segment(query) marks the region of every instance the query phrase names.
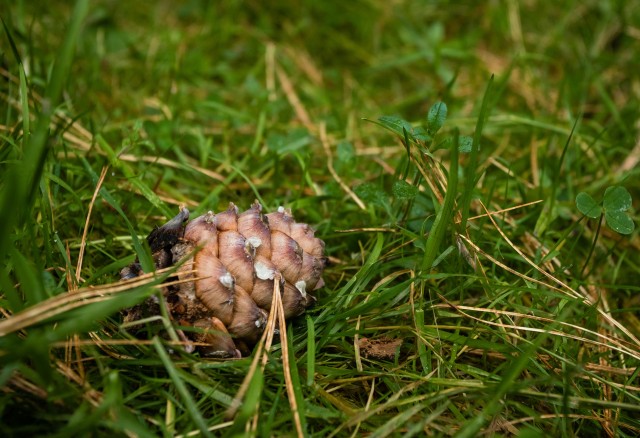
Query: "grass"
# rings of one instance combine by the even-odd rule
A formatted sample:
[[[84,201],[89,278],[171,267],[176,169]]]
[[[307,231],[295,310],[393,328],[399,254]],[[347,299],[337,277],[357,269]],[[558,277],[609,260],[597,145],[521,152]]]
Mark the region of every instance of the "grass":
[[[296,428],[311,436],[637,436],[640,432],[639,232],[622,235],[581,213],[575,201],[579,192],[592,212],[610,186],[624,186],[636,204],[640,194],[638,160],[640,5],[614,1],[563,2],[552,7],[545,2],[347,2],[339,8],[324,2],[282,2],[269,8],[257,2],[191,2],[14,2],[2,11],[0,139],[0,312],[0,435],[139,436],[296,435]],[[152,333],[143,341],[130,336],[118,311],[154,293],[170,273],[158,273],[120,285],[117,272],[137,255],[143,264],[151,263],[142,237],[185,205],[195,214],[224,209],[230,200],[246,208],[257,197],[269,212],[284,204],[324,238],[330,261],[318,305],[286,326],[285,344],[273,344],[264,370],[249,359],[215,361],[184,353]],[[242,404],[233,401],[242,386]],[[638,218],[633,205],[625,214]],[[235,417],[224,415],[236,405]]]

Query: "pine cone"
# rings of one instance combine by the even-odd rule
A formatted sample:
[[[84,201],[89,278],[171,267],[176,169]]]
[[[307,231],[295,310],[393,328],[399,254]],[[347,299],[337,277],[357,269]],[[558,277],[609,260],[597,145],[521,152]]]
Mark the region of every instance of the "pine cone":
[[[264,215],[260,204],[256,201],[249,210],[239,214],[237,207],[232,202],[226,211],[216,214],[209,212],[185,224],[190,212],[184,207],[177,216],[161,227],[153,230],[147,239],[153,254],[154,262],[158,269],[180,264],[178,275],[181,280],[193,280],[165,288],[164,293],[169,313],[173,320],[184,326],[192,326],[198,329],[187,335],[181,334],[191,340],[209,344],[199,349],[201,354],[214,357],[240,357],[241,351],[247,353],[263,332],[271,305],[275,279],[281,278],[282,302],[286,319],[302,314],[316,299],[308,293],[325,285],[321,277],[325,265],[324,242],[314,236],[314,231],[308,225],[295,222],[290,210],[280,207],[277,212]],[[139,319],[145,314],[158,314],[158,303],[151,300],[145,304],[131,309],[124,319],[128,321]],[[137,261],[121,270],[121,279],[130,279],[143,273]]]

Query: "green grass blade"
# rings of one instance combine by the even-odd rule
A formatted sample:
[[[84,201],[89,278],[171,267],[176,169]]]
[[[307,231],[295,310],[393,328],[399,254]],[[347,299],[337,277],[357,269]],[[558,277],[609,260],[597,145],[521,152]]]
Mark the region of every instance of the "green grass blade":
[[[370,435],[370,438],[384,438],[391,435],[395,435],[398,430],[402,430],[409,421],[421,411],[426,408],[421,403],[410,407],[389,420],[389,421]]]
[[[540,334],[515,358],[502,375],[500,382],[495,387],[491,393],[486,406],[481,413],[467,422],[456,436],[462,438],[468,438],[476,436],[480,433],[482,427],[503,408],[502,400],[505,395],[514,388],[516,381],[523,371],[532,360],[540,346],[549,338],[551,332],[555,327],[555,323],[546,328],[546,331]],[[557,321],[563,321],[569,313],[570,306],[567,306],[565,311],[558,317]]]
[[[68,30],[63,44],[58,53],[49,81],[45,90],[45,102],[42,112],[38,114],[34,131],[23,150],[24,158],[10,168],[0,198],[0,209],[3,213],[3,219],[0,223],[0,260],[4,260],[7,253],[9,236],[13,235],[14,228],[22,223],[29,223],[32,219],[28,217],[47,153],[50,120],[61,96],[64,82],[68,79],[68,74],[72,59],[74,46],[79,37],[82,22],[88,11],[89,0],[79,0],[74,8]]]
[[[491,75],[490,79],[486,87],[483,97],[475,129],[471,150],[469,156],[469,160],[465,174],[465,180],[460,203],[461,217],[461,222],[460,229],[464,231],[469,217],[469,210],[474,188],[478,179],[477,171],[478,155],[480,147],[480,142],[485,124],[491,112],[490,103],[493,96],[493,89],[494,75]]]
[[[7,25],[3,17],[0,17],[0,21],[2,21],[3,27],[13,55],[15,59],[18,64],[22,65],[22,60],[11,31]]]
[[[153,341],[153,345],[171,380],[182,400],[189,415],[204,437],[212,437],[212,436],[203,417],[186,385],[180,377],[172,361],[158,337],[154,337]]]
[[[287,332],[287,337],[286,341],[288,344],[290,371],[290,375],[296,402],[302,430],[304,435],[307,436],[307,424],[306,415],[305,398],[302,392],[302,386],[300,381],[299,372],[295,355],[295,351],[293,347],[293,328],[290,323]]]
[[[428,352],[427,346],[421,339],[417,339],[417,344],[418,354],[425,375],[431,372],[432,368],[431,356],[429,350]],[[414,311],[414,317],[416,328],[417,333],[420,334],[424,332],[425,321],[424,320],[424,309],[421,308]]]
[[[231,436],[246,436],[246,430],[251,420],[251,418],[259,408],[265,382],[264,374],[261,367],[257,367],[251,379],[249,386],[242,402],[242,404],[234,420],[233,425],[228,434]]]
[[[541,212],[538,220],[535,226],[534,233],[537,235],[543,235],[546,230],[555,217],[556,216],[555,207],[557,200],[557,192],[560,186],[560,178],[565,157],[569,147],[575,134],[576,129],[580,120],[578,117],[574,122],[564,145],[563,150],[558,163],[553,173],[551,188],[551,192],[546,201]]]
[[[307,372],[307,386],[311,386],[314,384],[315,376],[316,347],[315,330],[315,326],[312,318],[308,316],[306,317],[307,327],[307,350],[306,354]]]
[[[164,216],[171,217],[171,212],[152,189],[142,181],[141,177],[133,172],[129,164],[120,160],[115,152],[104,138],[100,134],[96,138],[97,143],[107,156],[112,166],[117,169],[121,170],[134,187],[136,187],[145,198],[155,207],[164,213]]]
[[[437,214],[427,240],[421,267],[423,273],[428,273],[439,254],[439,250],[446,230],[451,221],[453,215],[458,182],[458,147],[459,137],[457,129],[454,132],[450,150],[450,164],[447,182],[447,188],[443,204]]]
[[[146,241],[140,241],[137,231],[133,227],[127,216],[117,201],[107,190],[104,186],[100,188],[99,194],[110,206],[116,210],[126,225],[131,237],[134,249],[142,267],[145,272],[154,272],[155,266],[150,251],[146,245]],[[87,161],[84,158],[82,161],[86,170],[93,180],[94,184],[97,184],[98,180],[98,175],[93,170]]]
[[[41,279],[41,276],[37,269],[19,250],[11,248],[11,257],[13,261],[15,270],[22,290],[24,294],[25,304],[30,305],[36,304],[47,298]]]
[[[20,75],[20,92],[22,112],[23,138],[23,144],[29,144],[30,137],[31,133],[30,122],[29,97],[27,80],[24,71],[22,67],[19,69]]]

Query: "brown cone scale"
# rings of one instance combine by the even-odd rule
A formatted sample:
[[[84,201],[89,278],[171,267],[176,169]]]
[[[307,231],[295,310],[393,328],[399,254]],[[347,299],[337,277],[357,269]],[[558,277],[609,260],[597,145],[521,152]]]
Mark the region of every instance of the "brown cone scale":
[[[178,278],[184,282],[163,288],[170,316],[178,325],[194,327],[184,332],[190,341],[208,344],[197,348],[203,356],[222,358],[238,357],[259,339],[265,328],[272,301],[275,280],[281,278],[280,290],[286,319],[300,315],[316,300],[309,293],[323,286],[322,273],[325,265],[324,242],[316,237],[312,228],[306,224],[296,223],[290,210],[280,207],[275,213],[263,214],[261,205],[256,201],[248,210],[241,212],[232,202],[227,210],[216,214],[208,212],[188,222],[189,212],[183,207],[177,216],[151,233],[148,239],[157,269],[179,264]],[[130,279],[142,273],[140,265],[136,262],[121,271],[121,279]],[[130,308],[128,320],[135,319],[134,315],[157,312],[158,306],[154,304],[153,309],[147,304],[147,309]]]

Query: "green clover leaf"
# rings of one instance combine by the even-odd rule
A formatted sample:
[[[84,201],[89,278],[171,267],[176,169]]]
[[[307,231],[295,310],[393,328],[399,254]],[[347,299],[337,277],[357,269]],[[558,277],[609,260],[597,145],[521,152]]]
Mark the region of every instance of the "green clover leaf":
[[[584,192],[579,193],[576,198],[576,206],[581,213],[590,218],[595,219],[599,217],[604,213],[607,225],[613,230],[621,234],[626,235],[631,234],[635,228],[635,224],[627,212],[631,208],[632,202],[631,194],[622,186],[611,186],[606,189],[602,205],[598,204],[590,195]]]
[[[602,212],[602,208],[588,193],[582,192],[577,195],[576,200],[576,205],[579,211],[586,216],[593,219],[598,218]]]
[[[625,212],[632,206],[632,198],[628,191],[623,186],[613,186],[607,188],[604,195],[603,206],[605,213],[605,218],[609,227],[620,234],[627,235],[633,232],[635,225],[631,217]]]

